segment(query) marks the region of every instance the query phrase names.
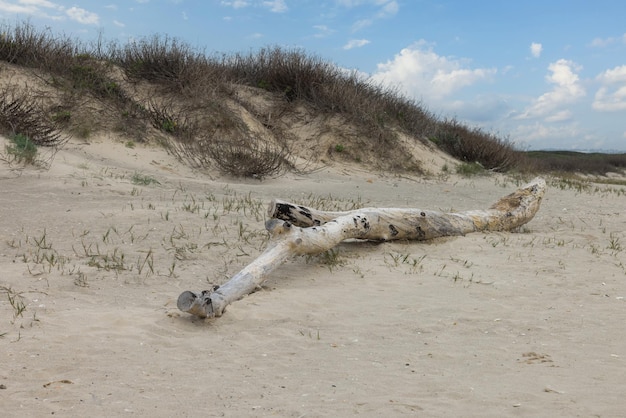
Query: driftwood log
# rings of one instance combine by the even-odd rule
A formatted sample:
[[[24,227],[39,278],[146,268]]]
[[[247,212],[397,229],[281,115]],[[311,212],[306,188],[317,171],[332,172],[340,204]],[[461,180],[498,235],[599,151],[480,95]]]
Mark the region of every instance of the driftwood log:
[[[386,241],[391,240],[425,240],[446,236],[459,236],[478,231],[508,231],[513,230],[529,222],[538,210],[547,185],[542,178],[536,178],[513,193],[502,198],[486,210],[474,210],[456,213],[446,213],[435,211],[416,209],[382,208],[367,208],[344,212],[325,212],[278,200],[272,201],[269,207],[269,219],[265,226],[271,236],[269,247],[256,259],[221,286],[200,292],[185,291],[179,296],[177,305],[179,309],[202,318],[221,316],[228,305],[258,289],[269,274],[289,258],[299,255],[319,253],[328,250],[347,239]]]

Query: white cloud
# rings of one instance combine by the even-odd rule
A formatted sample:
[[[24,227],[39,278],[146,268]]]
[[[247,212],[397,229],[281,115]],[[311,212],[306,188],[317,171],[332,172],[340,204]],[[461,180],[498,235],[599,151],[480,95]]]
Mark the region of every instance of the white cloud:
[[[596,79],[602,84],[596,93],[592,105],[593,109],[606,112],[615,111],[626,110],[626,65],[607,70],[597,76]]]
[[[450,94],[455,91],[467,86],[474,84],[478,81],[488,79],[496,73],[496,69],[490,69],[444,68],[439,68],[432,80],[432,84],[436,87],[437,90],[446,94]]]
[[[350,50],[350,49],[362,47],[370,43],[370,41],[366,39],[351,39],[353,40],[349,40],[347,44],[343,46],[344,51],[345,50]]]
[[[572,112],[569,110],[561,110],[545,118],[546,123],[547,122],[559,122],[568,120],[572,118]]]
[[[235,9],[238,9],[248,7],[250,4],[250,2],[243,0],[236,0],[234,1],[221,1],[221,5],[227,7],[231,7]]]
[[[188,15],[186,11],[183,11],[181,14],[183,20],[187,20],[189,19]]]
[[[316,25],[312,27],[317,30],[317,33],[313,35],[316,38],[323,38],[329,36],[336,31],[330,28],[325,25]]]
[[[608,112],[611,111],[615,111],[626,110],[626,86],[623,86],[615,90],[611,91],[606,87],[600,87],[596,93],[594,99],[592,106],[595,110]]]
[[[542,52],[543,48],[541,43],[537,43],[533,42],[530,46],[530,50],[533,57],[538,58],[540,57]]]
[[[615,43],[620,42],[626,43],[626,33],[625,33],[620,37],[595,38],[590,42],[590,46],[598,48],[603,48]]]
[[[394,0],[395,1],[391,1],[382,3],[382,6],[380,10],[376,15],[377,18],[385,18],[390,17],[398,13],[399,9],[399,7],[398,3]]]
[[[99,24],[99,18],[97,14],[88,11],[84,9],[73,6],[67,10],[66,9],[66,13],[71,19],[83,24]]]
[[[607,38],[595,38],[591,41],[590,46],[600,48],[606,47],[615,41],[615,39],[611,37]]]
[[[119,27],[124,27],[127,26],[123,23],[116,20],[113,20],[113,24]]]
[[[0,11],[10,13],[19,13],[30,14],[34,13],[37,9],[36,7],[20,5],[8,3],[0,0]]]
[[[552,125],[548,125],[537,122],[534,123],[518,125],[512,130],[511,135],[512,139],[520,143],[524,143],[535,149],[546,148],[547,143],[551,147],[567,149],[574,149],[584,147],[585,141],[580,139],[576,142],[572,142],[572,138],[583,138],[584,134],[578,122],[573,122],[566,124]]]
[[[366,0],[335,0],[336,5],[342,6],[348,8],[352,8],[369,2]]]
[[[540,118],[550,119],[551,121],[560,120],[568,113],[564,113],[562,107],[568,105],[573,104],[586,95],[586,91],[582,85],[576,72],[582,69],[570,60],[561,59],[547,66],[550,72],[545,78],[549,83],[554,85],[551,91],[543,94],[534,101],[522,114],[517,116],[516,119]]]
[[[622,83],[626,83],[626,65],[621,65],[623,66],[616,67],[612,69],[607,70],[597,76],[597,79],[604,84]]]
[[[9,13],[26,14],[48,17],[41,9],[43,8],[47,9],[62,10],[63,7],[47,0],[18,0],[18,4],[6,2],[7,1],[0,0],[0,11]]]
[[[500,121],[506,118],[512,111],[511,105],[506,98],[498,94],[479,94],[468,100],[448,100],[440,106],[445,113],[455,115],[460,119],[483,125],[484,124],[494,127]]]
[[[30,5],[47,8],[53,8],[58,9],[60,6],[47,0],[19,0],[18,3],[26,5]]]
[[[364,19],[362,20],[356,21],[352,26],[352,32],[356,32],[361,30],[373,24],[374,20],[372,19]]]
[[[594,38],[590,43],[589,45],[593,47],[599,48],[603,48],[615,43],[621,42],[625,44],[626,44],[626,33],[625,33],[620,37]]]
[[[269,8],[271,12],[277,13],[281,13],[285,12],[289,9],[288,8],[284,0],[273,0],[269,1],[263,1],[263,6]]]
[[[364,4],[372,4],[380,9],[371,17],[359,20],[352,25],[352,31],[355,32],[359,31],[373,24],[377,20],[391,17],[397,14],[399,10],[399,6],[396,0],[375,0],[363,1],[353,0],[353,1],[345,0],[337,2],[346,7],[352,8]]]
[[[263,7],[274,13],[282,13],[288,11],[287,3],[285,3],[285,0],[267,0],[261,1],[239,0],[222,0],[219,4],[223,7],[231,7],[234,9],[242,9],[253,6],[256,7]]]
[[[342,7],[348,8],[348,9],[366,5],[371,5],[375,7],[380,7],[384,9],[385,7],[389,7],[393,8],[394,6],[387,6],[394,3],[397,8],[397,0],[334,0],[334,3]]]
[[[402,49],[392,60],[378,64],[377,71],[371,76],[374,82],[386,84],[400,89],[412,97],[422,100],[440,100],[463,88],[481,81],[486,81],[490,79],[496,74],[497,70],[493,68],[487,69],[483,68],[471,69],[460,60],[436,54],[428,44],[422,40],[407,48]]]

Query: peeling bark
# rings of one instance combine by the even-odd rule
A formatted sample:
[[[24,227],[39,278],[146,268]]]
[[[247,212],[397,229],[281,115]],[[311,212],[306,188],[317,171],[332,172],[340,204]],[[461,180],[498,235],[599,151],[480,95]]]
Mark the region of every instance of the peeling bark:
[[[461,236],[471,232],[484,231],[509,231],[528,223],[538,210],[546,188],[545,180],[536,178],[513,193],[502,198],[486,210],[475,210],[453,213],[416,209],[384,208],[367,208],[344,212],[330,212],[320,211],[280,200],[274,200],[269,207],[270,220],[266,221],[266,228],[272,237],[269,247],[256,259],[223,285],[210,291],[195,292],[185,291],[178,298],[178,309],[203,318],[221,316],[226,306],[259,288],[268,275],[289,258],[297,255],[321,253],[348,239],[357,239],[382,241],[395,240],[425,240],[445,236]]]

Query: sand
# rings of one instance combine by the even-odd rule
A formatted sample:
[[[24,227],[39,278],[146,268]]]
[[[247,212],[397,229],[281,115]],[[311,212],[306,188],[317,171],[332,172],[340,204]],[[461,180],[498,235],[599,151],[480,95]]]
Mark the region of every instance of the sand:
[[[261,252],[267,242],[263,224],[266,205],[274,197],[335,209],[356,205],[453,210],[481,209],[517,188],[515,180],[502,176],[464,178],[445,176],[424,179],[377,174],[363,170],[327,168],[305,175],[288,174],[277,179],[243,181],[191,170],[160,149],[136,145],[133,149],[102,136],[87,143],[72,142],[57,154],[49,170],[29,168],[15,171],[0,163],[0,409],[2,417],[59,416],[243,417],[250,416],[304,417],[387,416],[451,417],[617,417],[626,415],[626,197],[623,187],[598,185],[584,191],[552,180],[538,215],[518,233],[479,233],[427,242],[345,243],[326,256],[294,259],[277,270],[261,290],[231,305],[221,318],[202,320],[177,311],[176,299],[183,290],[202,290],[224,282]]]

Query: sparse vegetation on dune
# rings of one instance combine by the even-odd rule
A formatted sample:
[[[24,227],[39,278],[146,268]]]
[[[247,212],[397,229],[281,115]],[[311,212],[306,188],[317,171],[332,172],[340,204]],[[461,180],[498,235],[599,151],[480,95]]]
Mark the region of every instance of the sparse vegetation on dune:
[[[231,175],[260,178],[302,168],[295,163],[297,157],[315,164],[334,160],[359,164],[379,170],[421,173],[420,159],[412,144],[434,145],[465,164],[491,171],[558,171],[587,170],[601,175],[615,168],[625,169],[624,158],[609,156],[585,159],[583,167],[570,159],[548,159],[516,150],[509,140],[477,128],[469,127],[453,119],[439,119],[419,103],[402,95],[398,91],[376,84],[358,73],[347,71],[323,59],[300,50],[269,47],[247,54],[209,55],[175,38],[158,35],[123,44],[98,40],[86,43],[23,23],[15,26],[0,25],[0,60],[11,65],[0,67],[0,132],[25,136],[38,146],[58,146],[72,136],[86,140],[97,131],[113,131],[125,142],[139,143],[151,141],[165,145],[176,156],[197,167],[213,167]]]

